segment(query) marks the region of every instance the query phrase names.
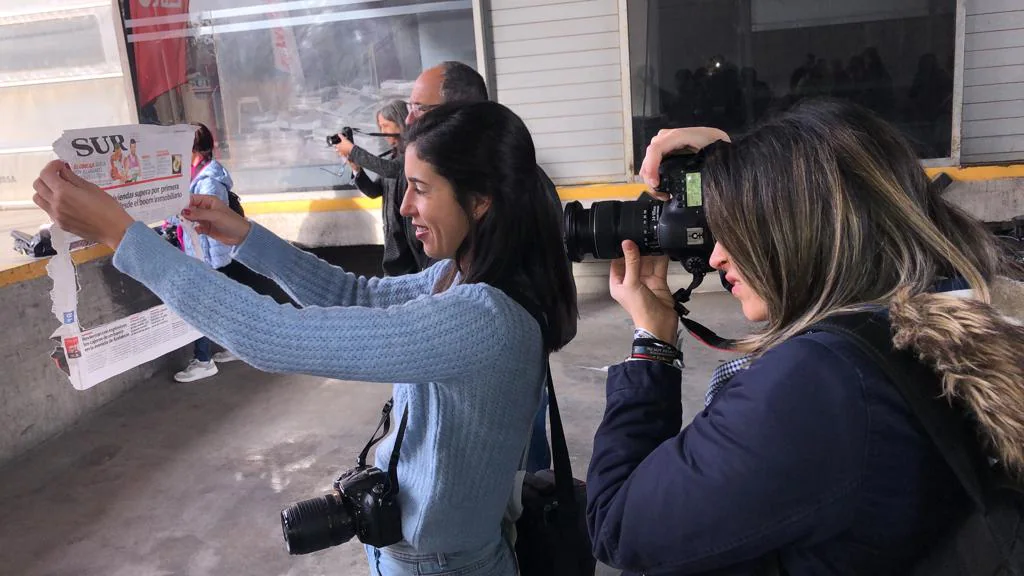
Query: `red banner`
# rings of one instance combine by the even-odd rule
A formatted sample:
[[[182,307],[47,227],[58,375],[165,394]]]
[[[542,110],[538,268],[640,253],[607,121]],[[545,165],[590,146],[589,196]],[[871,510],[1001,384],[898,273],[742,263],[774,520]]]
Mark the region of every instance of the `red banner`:
[[[189,12],[188,0],[130,0],[130,20],[129,39],[134,48],[136,76],[140,107],[150,103],[162,94],[187,82],[187,63],[186,54],[187,38],[181,33],[188,28],[187,16]]]

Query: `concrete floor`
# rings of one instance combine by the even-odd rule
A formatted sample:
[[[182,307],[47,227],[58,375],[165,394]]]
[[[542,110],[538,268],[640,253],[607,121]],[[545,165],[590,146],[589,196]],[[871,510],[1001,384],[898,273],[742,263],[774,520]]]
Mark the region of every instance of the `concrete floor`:
[[[264,374],[240,363],[226,364],[215,379],[178,385],[168,376],[141,384],[65,433],[0,469],[0,508],[8,518],[0,524],[0,574],[11,576],[303,575],[362,576],[368,573],[362,549],[353,542],[307,556],[289,557],[283,545],[278,513],[285,505],[324,493],[337,473],[350,465],[378,419],[380,406],[389,396],[389,386],[329,380],[318,377]],[[631,337],[630,320],[608,297],[595,297],[581,303],[583,315],[578,338],[552,361],[575,474],[584,478],[590,460],[592,435],[604,411],[604,367],[622,360]],[[687,421],[702,407],[704,389],[713,368],[729,356],[687,340],[683,398]],[[693,317],[726,335],[738,335],[747,327],[730,295],[720,292],[697,295],[692,305]],[[602,576],[618,573],[602,567]]]

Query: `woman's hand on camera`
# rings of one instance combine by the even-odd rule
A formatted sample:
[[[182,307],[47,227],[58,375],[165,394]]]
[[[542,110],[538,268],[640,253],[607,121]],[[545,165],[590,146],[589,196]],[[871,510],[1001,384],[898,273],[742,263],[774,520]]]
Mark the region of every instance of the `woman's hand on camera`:
[[[671,343],[675,343],[678,326],[678,317],[674,309],[674,299],[667,283],[667,272],[670,259],[666,256],[640,256],[638,245],[626,239],[621,245],[625,257],[612,261],[609,279],[610,294],[630,315],[636,327],[645,329],[661,340]]]
[[[688,149],[699,150],[718,140],[730,141],[729,136],[724,132],[716,128],[702,127],[693,127],[689,128],[669,129],[660,130],[647,147],[646,154],[639,173],[643,180],[650,188],[654,196],[662,200],[668,200],[667,195],[655,191],[659,183],[659,169],[662,159],[674,152]]]
[[[213,238],[224,244],[235,246],[241,244],[248,235],[251,229],[251,223],[217,198],[209,195],[194,195],[191,199],[189,208],[182,211],[182,216],[186,219],[196,223],[196,232]]]
[[[347,158],[350,156],[351,152],[355,145],[353,143],[343,136],[339,135],[340,141],[339,143],[335,145],[335,149],[340,156]]]
[[[120,205],[118,201],[96,185],[81,178],[63,161],[51,161],[43,169],[33,185],[36,192],[32,200],[48,214],[53,222],[62,229],[87,240],[99,242],[116,249],[128,228],[135,221]]]

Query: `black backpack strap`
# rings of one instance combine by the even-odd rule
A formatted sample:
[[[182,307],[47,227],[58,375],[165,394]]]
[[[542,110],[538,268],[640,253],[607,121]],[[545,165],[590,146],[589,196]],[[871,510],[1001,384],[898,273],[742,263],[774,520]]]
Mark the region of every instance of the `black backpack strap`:
[[[550,364],[548,360],[546,381],[549,399],[549,415],[551,431],[552,458],[558,507],[556,512],[558,527],[568,542],[579,537],[577,524],[580,511],[576,500],[574,488],[574,478],[552,378]],[[558,575],[573,576],[579,574],[581,568],[573,563],[576,554],[567,553],[558,555],[559,563],[564,565],[558,567]],[[573,542],[573,551],[585,544],[580,542]]]
[[[1004,558],[1004,554],[985,520],[987,504],[985,479],[979,473],[984,464],[973,435],[962,416],[945,401],[935,395],[939,388],[927,385],[937,381],[938,375],[916,360],[910,352],[894,350],[892,343],[891,327],[886,315],[872,312],[837,315],[815,325],[811,329],[842,335],[859,347],[885,374],[890,382],[895,386],[976,507],[976,511],[960,526],[952,542],[972,574],[997,574]],[[951,572],[932,572],[937,576],[941,574],[960,574],[960,567],[942,566]]]
[[[833,317],[813,326],[817,329],[845,336],[881,368],[889,380],[893,383],[975,504],[984,509],[985,503],[983,485],[977,470],[977,462],[968,444],[963,421],[952,407],[936,395],[938,388],[926,384],[937,380],[937,376],[913,357],[909,352],[893,350],[891,328],[886,316],[874,313],[858,313]]]
[[[550,423],[552,462],[555,480],[555,495],[557,499],[557,508],[554,512],[556,524],[566,543],[570,543],[571,551],[556,555],[553,561],[556,569],[554,573],[560,576],[581,576],[582,568],[576,561],[575,551],[584,548],[590,550],[589,542],[583,541],[579,527],[581,510],[576,499],[574,478],[551,372],[549,355],[546,359],[546,384],[548,395],[548,412]],[[538,323],[542,334],[546,334],[547,321],[536,301],[529,292],[514,284],[510,283],[501,289],[527,311]]]

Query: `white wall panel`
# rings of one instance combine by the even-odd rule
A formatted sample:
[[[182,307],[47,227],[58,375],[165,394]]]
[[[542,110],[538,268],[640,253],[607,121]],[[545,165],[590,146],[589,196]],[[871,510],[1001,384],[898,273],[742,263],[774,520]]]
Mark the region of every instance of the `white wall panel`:
[[[964,164],[1024,160],[1024,0],[963,0],[966,2],[964,88],[961,149],[961,160]]]
[[[618,0],[559,1],[555,0],[490,0],[490,19],[493,50],[496,99],[516,111],[525,121],[533,134],[540,164],[557,183],[624,181],[627,176],[625,131],[626,105],[623,101],[622,58]]]

